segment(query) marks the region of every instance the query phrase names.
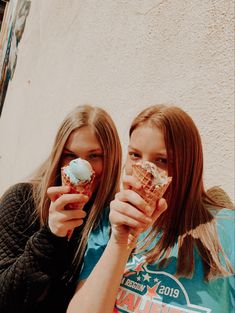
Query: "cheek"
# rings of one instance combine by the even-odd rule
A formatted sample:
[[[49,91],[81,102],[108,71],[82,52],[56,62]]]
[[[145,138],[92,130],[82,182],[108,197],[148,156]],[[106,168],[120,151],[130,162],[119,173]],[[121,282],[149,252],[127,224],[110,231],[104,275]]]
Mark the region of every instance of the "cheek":
[[[103,162],[93,162],[95,163],[90,162],[93,169],[95,173],[95,180],[99,180],[101,177],[103,170]]]
[[[129,158],[131,157],[127,156],[125,164],[125,173],[128,175],[132,175],[132,167],[133,161]]]
[[[60,162],[60,167],[63,167],[68,165],[71,160],[72,162],[73,158],[69,157],[63,157]]]
[[[91,163],[93,169],[95,173],[95,177],[92,188],[92,193],[97,191],[97,190],[99,187],[100,182],[103,170],[103,163],[99,164],[93,164]]]

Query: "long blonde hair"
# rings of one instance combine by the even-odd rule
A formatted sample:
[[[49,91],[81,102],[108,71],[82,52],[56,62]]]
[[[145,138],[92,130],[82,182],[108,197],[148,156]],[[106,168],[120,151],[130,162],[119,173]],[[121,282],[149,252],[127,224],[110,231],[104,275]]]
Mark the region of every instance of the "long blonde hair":
[[[203,262],[205,278],[207,280],[217,276],[226,275],[233,272],[232,268],[228,259],[224,253],[218,237],[215,220],[209,209],[211,205],[216,206],[218,210],[220,205],[215,203],[209,195],[205,192],[203,181],[203,154],[201,141],[199,133],[193,121],[189,115],[178,107],[165,105],[154,105],[141,112],[134,120],[130,129],[129,136],[137,127],[148,124],[152,127],[156,127],[163,131],[168,158],[168,175],[173,177],[172,182],[165,195],[168,204],[168,208],[160,217],[156,222],[145,243],[142,248],[143,251],[160,232],[161,236],[156,246],[147,253],[147,262],[153,262],[157,260],[161,260],[160,265],[166,264],[171,250],[174,245],[178,242],[178,247],[177,276],[182,276],[189,277],[193,274],[194,264],[194,247],[196,246]],[[226,268],[221,265],[219,253],[222,253],[225,260]]]
[[[90,209],[88,218],[82,232],[81,238],[74,260],[77,265],[81,262],[86,245],[88,235],[93,226],[98,222],[103,208],[107,207],[117,191],[119,190],[119,186],[121,167],[122,153],[121,146],[117,130],[113,121],[106,111],[100,108],[89,105],[76,106],[71,113],[69,113],[62,123],[57,133],[51,153],[47,159],[33,175],[31,181],[33,184],[33,191],[37,213],[40,217],[41,225],[46,224],[49,212],[50,201],[47,195],[47,189],[51,186],[61,185],[60,166],[62,153],[67,140],[72,132],[84,126],[90,126],[92,127],[103,150],[104,155],[103,164],[103,170],[100,183],[92,205]]]

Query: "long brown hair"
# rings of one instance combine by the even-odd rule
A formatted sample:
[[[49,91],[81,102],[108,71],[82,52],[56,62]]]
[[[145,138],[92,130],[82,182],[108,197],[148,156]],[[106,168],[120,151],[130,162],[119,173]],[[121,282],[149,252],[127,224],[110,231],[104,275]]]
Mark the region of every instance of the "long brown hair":
[[[147,253],[147,262],[153,262],[157,260],[161,260],[160,265],[166,264],[168,257],[173,246],[178,242],[178,247],[177,276],[182,276],[189,277],[193,274],[194,264],[194,247],[196,246],[203,262],[205,277],[206,280],[218,276],[225,275],[232,272],[232,268],[228,259],[223,252],[217,233],[215,220],[209,209],[211,205],[219,209],[220,205],[215,203],[211,197],[206,193],[203,182],[203,155],[201,139],[198,130],[190,116],[180,108],[174,106],[162,105],[154,105],[141,112],[134,120],[130,129],[129,136],[138,127],[147,124],[152,127],[157,127],[163,132],[166,146],[168,161],[168,175],[172,177],[172,182],[165,195],[168,204],[168,208],[160,217],[156,222],[154,226],[142,248],[143,251],[152,241],[158,233],[162,234],[156,246]],[[223,253],[227,269],[221,265],[219,254]]]
[[[80,128],[86,126],[91,126],[95,132],[97,138],[100,143],[104,153],[103,166],[103,171],[98,189],[90,209],[88,218],[84,227],[78,249],[74,259],[77,264],[79,264],[83,256],[89,232],[99,219],[102,211],[110,202],[114,197],[115,193],[119,190],[119,184],[121,168],[122,153],[121,146],[117,130],[113,121],[106,111],[101,108],[88,105],[82,105],[74,108],[67,116],[62,123],[58,130],[51,153],[47,159],[34,174],[31,180],[33,184],[34,197],[36,205],[37,214],[39,214],[42,225],[46,223],[48,216],[50,201],[47,195],[47,189],[51,186],[61,185],[60,166],[62,153],[65,145],[71,133]]]

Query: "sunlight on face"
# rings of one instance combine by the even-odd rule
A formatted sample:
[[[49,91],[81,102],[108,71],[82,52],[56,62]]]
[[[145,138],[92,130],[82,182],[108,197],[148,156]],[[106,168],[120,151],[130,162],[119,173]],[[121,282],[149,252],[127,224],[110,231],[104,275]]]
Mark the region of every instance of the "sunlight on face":
[[[95,172],[95,180],[93,186],[93,191],[97,191],[96,190],[99,184],[103,169],[103,151],[101,146],[96,136],[92,127],[90,126],[85,126],[78,129],[71,133],[65,145],[62,156],[61,162],[61,166],[67,165],[70,161],[78,157],[86,160],[90,163],[92,167]]]
[[[152,127],[148,125],[143,125],[136,128],[132,133],[129,144],[128,148],[128,152],[126,160],[126,174],[131,175],[132,171],[132,164],[142,160],[149,161],[157,165],[157,167],[166,171],[167,171],[167,154],[166,149],[163,132],[157,127]]]

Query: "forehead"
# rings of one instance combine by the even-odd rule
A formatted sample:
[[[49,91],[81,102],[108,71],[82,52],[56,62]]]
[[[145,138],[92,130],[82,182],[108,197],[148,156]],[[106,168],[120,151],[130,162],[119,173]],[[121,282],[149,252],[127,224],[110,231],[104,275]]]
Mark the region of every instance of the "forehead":
[[[90,126],[84,126],[72,132],[69,137],[64,147],[72,151],[81,150],[81,149],[90,151],[91,150],[95,150],[102,149],[99,141],[95,134],[94,129]]]
[[[155,153],[164,152],[167,150],[166,149],[163,131],[158,128],[154,126],[144,125],[137,127],[132,133],[131,137],[130,138],[130,147],[146,153]]]

